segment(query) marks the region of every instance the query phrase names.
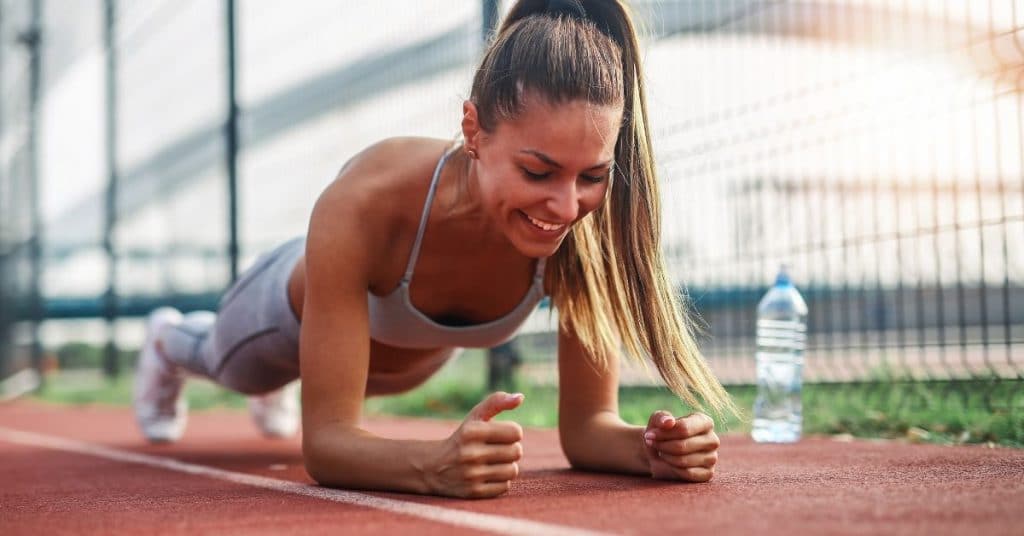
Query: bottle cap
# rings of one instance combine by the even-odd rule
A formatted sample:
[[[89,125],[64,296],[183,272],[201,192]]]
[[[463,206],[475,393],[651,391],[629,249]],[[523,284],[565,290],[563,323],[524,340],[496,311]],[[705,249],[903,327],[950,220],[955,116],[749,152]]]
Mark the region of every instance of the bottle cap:
[[[792,284],[789,275],[787,271],[787,267],[784,263],[780,268],[775,283],[776,286],[791,286]]]

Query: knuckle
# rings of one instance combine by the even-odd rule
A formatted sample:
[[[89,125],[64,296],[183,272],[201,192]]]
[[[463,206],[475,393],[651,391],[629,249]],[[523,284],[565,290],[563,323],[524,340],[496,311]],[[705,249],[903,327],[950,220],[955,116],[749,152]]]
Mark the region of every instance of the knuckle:
[[[486,480],[493,481],[502,481],[515,479],[518,471],[514,466],[514,463],[508,463],[504,464],[499,464],[491,465],[483,476],[487,478],[481,478],[482,481]]]
[[[503,437],[503,439],[508,439],[508,442],[514,442],[521,441],[523,437],[523,431],[521,427],[518,423],[510,421],[506,421],[502,422],[496,423],[496,432],[500,433]]]
[[[485,489],[480,485],[473,485],[468,489],[467,493],[466,498],[475,499],[483,498],[487,497]]]
[[[693,482],[705,482],[710,478],[708,474],[707,470],[701,470],[694,468],[689,468],[684,471],[687,479]]]
[[[483,431],[481,426],[483,423],[479,421],[471,421],[463,424],[463,431],[462,436],[466,438],[475,439]]]
[[[463,464],[470,464],[474,463],[479,462],[481,458],[481,454],[479,450],[474,448],[463,448],[459,450],[458,458],[459,462]]]
[[[463,481],[471,485],[479,485],[483,483],[486,475],[484,472],[484,468],[480,466],[469,466],[464,469],[463,474]]]

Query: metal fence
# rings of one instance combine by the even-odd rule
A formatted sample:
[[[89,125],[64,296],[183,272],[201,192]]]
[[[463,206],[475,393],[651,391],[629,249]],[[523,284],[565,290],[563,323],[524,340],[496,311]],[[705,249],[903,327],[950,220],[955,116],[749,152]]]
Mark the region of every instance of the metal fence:
[[[829,1],[666,0],[633,2],[649,31],[644,42],[655,145],[665,200],[664,235],[672,271],[706,326],[703,348],[724,383],[751,383],[755,307],[780,264],[787,264],[810,309],[806,378],[813,382],[953,381],[955,385],[984,383],[992,393],[1018,392],[1024,375],[1024,111],[1024,1],[840,0]],[[242,266],[264,248],[303,231],[314,198],[350,154],[389,134],[452,137],[487,23],[506,6],[500,2],[272,2],[268,0],[119,2],[95,0],[57,7],[41,0],[0,0],[0,258],[6,363],[22,363],[37,340],[36,353],[84,333],[128,347],[139,341],[138,316],[157,303],[174,302],[185,308],[209,307],[232,276],[233,257]],[[520,372],[538,382],[554,382],[552,327],[543,313],[532,320],[518,344],[528,357]],[[82,106],[105,111],[97,122],[60,122],[61,115]],[[93,161],[66,149],[76,143],[104,157]],[[645,375],[627,369],[625,383],[650,383]],[[1013,406],[1012,396],[992,403]]]

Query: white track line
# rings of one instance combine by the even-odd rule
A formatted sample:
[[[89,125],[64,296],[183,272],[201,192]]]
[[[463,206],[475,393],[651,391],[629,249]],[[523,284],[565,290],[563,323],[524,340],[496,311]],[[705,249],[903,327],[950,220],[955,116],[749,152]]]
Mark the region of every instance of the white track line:
[[[239,484],[330,501],[382,510],[463,527],[504,534],[587,536],[606,534],[574,528],[495,515],[471,512],[378,497],[356,492],[320,487],[289,481],[236,472],[178,461],[173,459],[119,450],[83,442],[0,427],[0,440],[31,447],[39,447],[81,454],[114,461],[142,465],[212,478]]]

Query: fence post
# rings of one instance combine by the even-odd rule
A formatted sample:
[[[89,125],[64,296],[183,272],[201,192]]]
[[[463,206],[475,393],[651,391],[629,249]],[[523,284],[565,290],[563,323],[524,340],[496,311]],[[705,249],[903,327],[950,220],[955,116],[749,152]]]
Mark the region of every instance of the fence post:
[[[515,370],[520,360],[512,341],[490,349],[487,354],[487,361],[488,373],[487,380],[488,390],[492,391],[502,387],[509,389],[515,389]],[[498,20],[498,0],[482,0],[482,18],[481,35],[483,46],[486,47],[497,28]]]
[[[44,378],[43,350],[40,338],[40,330],[44,315],[44,306],[41,291],[41,277],[44,266],[42,251],[43,238],[42,233],[41,201],[38,171],[39,107],[41,69],[41,57],[40,44],[42,37],[41,17],[42,7],[42,0],[33,0],[31,6],[31,26],[19,36],[19,40],[28,50],[30,55],[29,90],[29,130],[27,148],[27,168],[26,177],[29,184],[29,208],[31,215],[31,224],[30,237],[28,242],[31,268],[30,281],[30,317],[32,324],[31,360],[33,366],[39,374],[40,378]]]
[[[228,252],[230,261],[231,282],[237,279],[239,268],[238,217],[237,157],[238,149],[238,112],[236,88],[236,56],[237,50],[236,27],[236,0],[226,0],[226,41],[225,45],[227,60],[227,100],[228,110],[225,128],[226,144],[226,162],[228,186],[229,238]]]
[[[9,215],[4,204],[5,183],[7,174],[7,162],[0,159],[0,378],[6,377],[9,358],[8,317],[8,309],[10,300],[6,293],[7,279],[7,246],[6,242],[7,232],[7,219]],[[4,84],[3,74],[6,48],[4,44],[5,37],[3,32],[4,14],[4,3],[0,0],[0,140],[3,140],[5,127],[4,120],[3,92]]]
[[[522,360],[513,340],[492,348],[488,352],[488,391],[502,390],[513,391],[517,389],[516,372]]]
[[[117,215],[117,186],[118,182],[117,163],[117,78],[116,74],[117,64],[116,29],[116,0],[105,0],[104,35],[106,51],[106,155],[108,174],[108,182],[106,194],[106,213],[103,245],[108,261],[108,285],[104,297],[104,316],[107,326],[107,343],[104,358],[104,371],[108,378],[115,378],[121,373],[115,334],[115,322],[117,315],[117,297],[116,292],[117,270],[117,260],[114,245],[114,237]]]
[[[482,0],[482,31],[481,36],[485,46],[489,41],[493,32],[497,31],[498,17],[498,0]]]

